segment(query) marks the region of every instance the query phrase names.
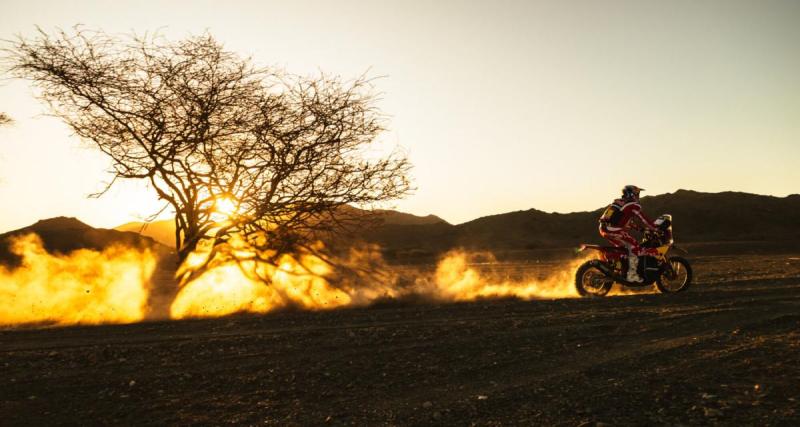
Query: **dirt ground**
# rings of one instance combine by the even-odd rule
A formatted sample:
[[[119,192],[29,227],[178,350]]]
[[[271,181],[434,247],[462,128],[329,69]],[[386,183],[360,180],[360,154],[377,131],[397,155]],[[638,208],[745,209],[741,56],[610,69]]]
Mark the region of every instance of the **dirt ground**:
[[[373,307],[325,312],[286,312],[263,316],[240,316],[217,319],[110,326],[7,330],[0,332],[0,425],[73,424],[424,425],[800,425],[800,255],[693,258],[697,284],[686,293],[675,295],[648,294],[605,298],[524,301],[502,300],[449,304],[389,303]]]

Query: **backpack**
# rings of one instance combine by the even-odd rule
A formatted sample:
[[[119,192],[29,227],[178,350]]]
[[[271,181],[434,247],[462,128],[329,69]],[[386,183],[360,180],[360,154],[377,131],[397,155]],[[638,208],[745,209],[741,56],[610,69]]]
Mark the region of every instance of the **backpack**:
[[[621,218],[622,214],[622,208],[624,205],[624,201],[617,199],[605,209],[600,218],[599,221],[601,223],[609,224],[613,225],[618,223]]]

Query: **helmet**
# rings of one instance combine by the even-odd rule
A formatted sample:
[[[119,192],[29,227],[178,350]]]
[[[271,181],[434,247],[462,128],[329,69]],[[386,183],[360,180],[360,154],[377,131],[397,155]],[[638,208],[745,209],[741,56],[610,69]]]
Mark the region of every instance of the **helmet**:
[[[626,201],[633,202],[639,202],[639,196],[640,192],[645,190],[642,188],[640,188],[634,185],[626,185],[622,190],[622,199]]]

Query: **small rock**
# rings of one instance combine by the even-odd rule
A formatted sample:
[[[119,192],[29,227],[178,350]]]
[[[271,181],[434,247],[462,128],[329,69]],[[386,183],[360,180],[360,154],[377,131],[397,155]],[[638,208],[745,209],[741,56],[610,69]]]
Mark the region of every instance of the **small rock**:
[[[136,381],[135,380],[131,380],[128,385],[130,386],[128,387],[134,387],[132,386],[136,385]]]
[[[441,419],[442,415],[439,411],[437,411],[432,414],[433,418],[437,420]]]
[[[428,401],[425,401],[422,405],[423,408],[427,409],[432,408],[433,405],[432,402]]]
[[[478,395],[477,398],[477,400],[487,400],[488,398],[488,396],[486,395]]]

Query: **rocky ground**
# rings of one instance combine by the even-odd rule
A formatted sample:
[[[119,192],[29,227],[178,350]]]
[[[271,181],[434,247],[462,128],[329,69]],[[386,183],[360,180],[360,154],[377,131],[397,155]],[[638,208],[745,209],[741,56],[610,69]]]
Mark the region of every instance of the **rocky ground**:
[[[503,300],[451,304],[389,303],[374,307],[326,312],[286,312],[263,316],[240,316],[218,319],[109,326],[5,330],[0,333],[0,424],[110,424],[409,425],[682,425],[711,424],[742,425],[800,425],[800,255],[706,257],[693,259],[698,283],[686,293],[675,295],[650,294],[604,298],[525,301]]]

